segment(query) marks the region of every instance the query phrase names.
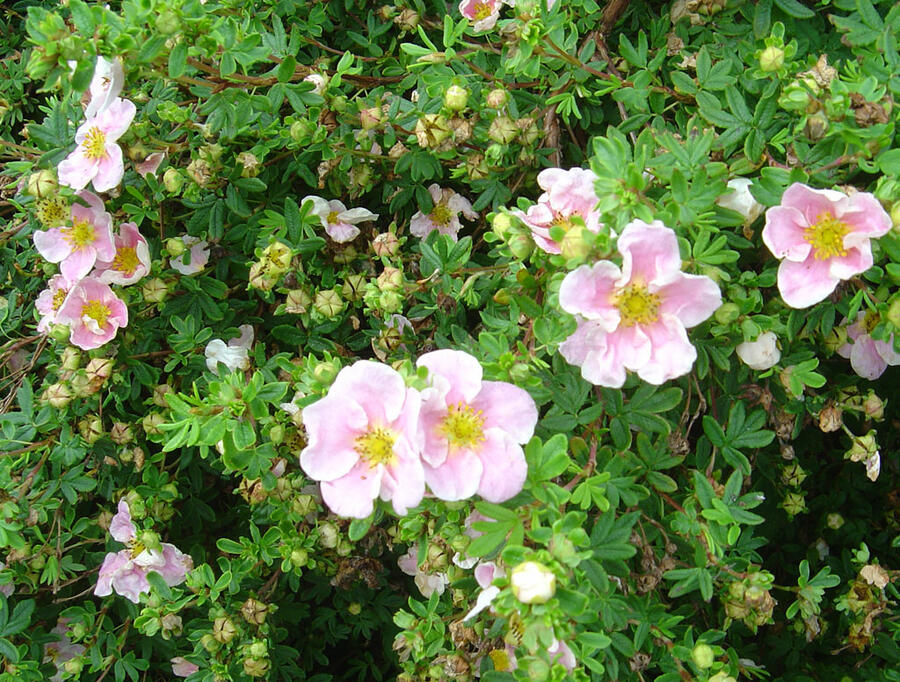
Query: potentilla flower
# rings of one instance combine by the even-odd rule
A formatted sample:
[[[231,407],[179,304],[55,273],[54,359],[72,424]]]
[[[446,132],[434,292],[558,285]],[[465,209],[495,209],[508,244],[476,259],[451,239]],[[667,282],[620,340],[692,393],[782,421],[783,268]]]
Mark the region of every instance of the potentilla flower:
[[[326,200],[320,197],[311,195],[304,198],[301,203],[308,201],[313,202],[313,211],[320,219],[321,223],[332,240],[338,243],[345,243],[353,240],[360,234],[360,230],[355,226],[359,223],[376,220],[379,216],[364,208],[356,208],[348,209],[344,203],[338,200]]]
[[[879,319],[876,313],[868,312],[860,312],[855,322],[847,327],[848,342],[841,346],[837,351],[842,357],[850,359],[852,368],[859,376],[871,380],[876,379],[882,375],[888,366],[895,366],[900,364],[900,354],[894,350],[894,338],[893,333],[888,341],[876,340],[871,337],[870,333],[877,324]]]
[[[109,284],[129,285],[138,281],[149,272],[151,264],[150,254],[147,240],[140,233],[136,224],[129,222],[120,225],[119,232],[114,238],[115,250],[115,256],[111,261],[97,260],[94,275],[99,281]]]
[[[462,226],[459,217],[459,213],[469,220],[476,220],[479,214],[473,210],[471,203],[465,198],[450,189],[443,189],[436,184],[431,184],[428,189],[434,203],[432,210],[429,214],[424,214],[420,211],[413,215],[410,222],[410,233],[420,238],[424,238],[434,230],[457,239],[457,234]]]
[[[227,344],[220,339],[213,339],[207,345],[205,350],[206,362],[208,369],[218,375],[218,364],[224,364],[231,373],[238,369],[245,370],[250,366],[249,351],[252,345],[254,337],[254,331],[251,325],[246,324],[239,326],[240,336],[234,339],[229,340]]]
[[[398,559],[398,565],[404,573],[414,577],[414,581],[419,590],[424,597],[429,598],[435,591],[439,595],[443,594],[448,583],[449,579],[446,572],[441,572],[433,573],[424,571],[418,564],[418,546],[414,545],[409,548],[408,552]]]
[[[428,368],[430,386],[422,394],[421,424],[425,432],[425,443],[422,457],[426,481],[437,498],[450,501],[465,499],[477,493],[486,500],[496,503],[508,500],[522,490],[527,473],[527,466],[521,444],[527,443],[533,434],[538,415],[535,403],[526,391],[509,383],[482,380],[482,368],[476,358],[462,351],[446,349],[423,354],[416,365]]]
[[[141,162],[135,162],[134,166],[136,171],[145,179],[148,174],[155,177],[157,171],[159,167],[165,159],[165,152],[157,152],[149,155]]]
[[[59,637],[58,641],[47,643],[44,648],[43,663],[51,662],[56,666],[57,672],[49,678],[49,682],[62,682],[64,666],[66,662],[83,654],[86,649],[83,645],[71,642],[67,625],[67,619],[61,618],[51,632]]]
[[[108,285],[91,278],[84,278],[72,287],[57,313],[56,322],[69,325],[71,330],[70,335],[70,343],[84,350],[96,349],[116,337],[118,328],[128,326],[128,312],[126,304],[116,296]]]
[[[96,195],[88,191],[81,191],[77,195],[80,200],[86,202],[87,206],[77,202],[71,206],[71,216],[69,222],[64,226],[34,233],[33,240],[38,252],[51,263],[59,263],[62,274],[72,283],[86,276],[94,266],[97,260],[111,261],[115,256],[115,248],[112,232],[112,216],[104,210],[103,201]]]
[[[528,227],[537,246],[546,252],[553,254],[561,253],[560,243],[551,239],[550,228],[559,227],[566,233],[574,227],[576,218],[583,222],[586,229],[597,234],[601,230],[600,215],[595,209],[598,202],[594,187],[597,177],[591,170],[579,168],[565,170],[558,168],[550,168],[540,172],[537,177],[538,185],[545,191],[538,199],[537,203],[529,208],[525,213],[519,210],[509,211]]]
[[[870,193],[859,192],[850,196],[834,190],[817,190],[796,182],[785,190],[780,205],[766,211],[766,222],[762,235],[764,243],[777,258],[783,259],[778,270],[778,288],[785,303],[792,308],[805,308],[823,300],[834,291],[839,281],[848,279],[869,269],[873,264],[870,239],[882,236],[892,229],[891,219],[876,198]]]
[[[735,349],[739,358],[752,369],[760,371],[766,370],[777,364],[781,357],[777,344],[777,337],[773,332],[768,331],[760,334],[756,340],[739,344]]]
[[[83,189],[92,180],[94,189],[99,192],[107,191],[119,185],[124,173],[123,152],[116,142],[128,129],[136,113],[136,107],[132,102],[117,97],[112,103],[92,117],[86,120],[77,130],[75,140],[78,146],[58,167],[59,182],[77,190]]]
[[[300,458],[301,466],[308,477],[321,482],[322,499],[335,514],[366,519],[373,511],[375,497],[391,501],[396,512],[401,515],[420,502],[424,494],[424,474],[419,456],[422,446],[422,437],[418,421],[421,398],[418,391],[406,387],[403,377],[389,366],[369,361],[359,361],[340,371],[325,397],[302,411],[309,441]]]
[[[85,118],[90,119],[110,107],[116,100],[124,87],[125,77],[121,60],[117,58],[110,60],[98,55],[92,80],[89,87],[90,100],[85,110]]]
[[[50,279],[48,288],[41,292],[35,303],[36,310],[42,315],[37,327],[37,331],[42,334],[48,332],[51,326],[56,323],[57,314],[65,300],[72,285],[63,275],[57,274]]]
[[[209,244],[205,240],[201,240],[197,237],[189,235],[184,235],[181,239],[186,248],[185,252],[181,256],[175,257],[171,257],[169,263],[172,268],[184,275],[192,275],[201,271],[207,265],[209,258]]]
[[[689,342],[685,330],[704,321],[722,304],[719,288],[709,277],[681,273],[681,259],[675,233],[657,220],[650,224],[636,219],[627,225],[618,239],[617,247],[622,256],[622,269],[609,261],[601,261],[591,266],[581,266],[567,275],[560,286],[559,299],[561,308],[576,315],[577,329],[558,349],[569,363],[581,367],[583,378],[595,384],[616,388],[623,386],[627,370],[637,372],[638,376],[649,383],[658,384],[689,372],[696,357],[696,350]]]
[[[127,502],[123,499],[118,504],[117,513],[113,516],[109,529],[113,539],[126,545],[127,548],[115,553],[108,552],[100,569],[97,585],[94,592],[96,596],[107,596],[114,591],[135,603],[140,603],[140,594],[150,592],[150,585],[146,575],[151,571],[157,572],[170,587],[183,583],[187,572],[193,568],[191,557],[182,553],[170,543],[161,543],[158,549],[145,547],[138,537]]]
[[[480,32],[492,29],[495,25],[499,17],[500,8],[504,4],[502,0],[462,0],[459,5],[459,12],[473,23],[473,29]]]
[[[738,177],[728,181],[727,186],[730,191],[716,199],[715,203],[720,206],[735,211],[744,217],[744,224],[748,225],[754,222],[762,213],[765,207],[753,197],[749,189],[752,185],[752,181],[748,178]]]
[[[476,598],[476,602],[472,609],[463,617],[463,621],[469,620],[488,608],[501,591],[500,587],[493,585],[495,579],[505,576],[505,571],[502,567],[491,561],[486,561],[478,564],[475,569],[474,575],[481,590]]]
[[[187,677],[199,671],[199,666],[188,661],[183,657],[178,656],[171,659],[170,661],[172,665],[173,674],[179,677]]]

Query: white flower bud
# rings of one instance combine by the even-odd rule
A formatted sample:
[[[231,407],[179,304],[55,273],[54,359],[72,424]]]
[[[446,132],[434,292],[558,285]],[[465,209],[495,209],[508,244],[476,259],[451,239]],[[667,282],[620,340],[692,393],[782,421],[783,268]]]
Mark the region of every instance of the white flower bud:
[[[777,337],[772,331],[761,333],[756,341],[742,343],[737,346],[736,353],[741,360],[752,369],[762,371],[770,368],[779,362],[781,354],[777,346]]]
[[[555,594],[556,584],[556,576],[549,568],[533,561],[526,561],[513,569],[510,575],[510,583],[513,593],[520,602],[527,604],[541,604],[546,602]]]
[[[745,224],[751,224],[761,215],[765,207],[753,197],[749,189],[753,182],[747,178],[739,177],[728,181],[727,185],[731,191],[719,197],[716,201],[717,205],[740,213],[745,219]]]

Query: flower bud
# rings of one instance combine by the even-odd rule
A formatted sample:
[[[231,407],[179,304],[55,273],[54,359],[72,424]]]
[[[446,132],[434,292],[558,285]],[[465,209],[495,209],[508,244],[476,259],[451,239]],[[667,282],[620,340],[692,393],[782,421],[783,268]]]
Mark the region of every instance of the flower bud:
[[[365,288],[366,279],[365,275],[359,274],[353,274],[346,277],[341,289],[342,294],[345,299],[352,302],[360,299]]]
[[[738,682],[735,678],[724,671],[720,671],[720,672],[709,678],[709,682]]]
[[[160,619],[161,633],[164,639],[169,639],[173,636],[177,637],[181,635],[183,630],[183,626],[181,617],[175,614],[166,614]]]
[[[221,646],[220,642],[212,635],[207,633],[202,636],[200,640],[201,646],[208,652],[212,653],[218,650]]]
[[[816,142],[822,139],[828,131],[829,125],[829,120],[821,111],[808,116],[804,132],[811,142]]]
[[[298,568],[301,568],[307,565],[308,561],[308,554],[307,550],[300,548],[301,549],[296,549],[291,552],[289,559],[292,565]]]
[[[506,105],[509,99],[509,93],[503,89],[498,88],[492,90],[487,94],[485,102],[488,107],[496,109],[499,109]]]
[[[794,487],[799,487],[807,476],[807,472],[795,461],[782,468],[781,475],[782,482],[786,485]]]
[[[183,255],[186,249],[186,245],[182,239],[178,237],[174,237],[166,240],[165,247],[167,253],[173,258],[177,258]]]
[[[163,35],[170,35],[176,33],[180,27],[180,21],[178,15],[172,10],[166,9],[158,14],[155,21],[155,25],[158,32]]]
[[[738,305],[732,302],[723,303],[715,312],[714,315],[715,320],[720,324],[728,324],[736,320],[740,315],[740,309]]]
[[[167,191],[172,194],[178,194],[183,186],[184,178],[179,169],[172,167],[168,167],[163,174],[163,184]]]
[[[167,284],[161,279],[156,277],[145,281],[142,285],[141,290],[142,296],[145,302],[150,303],[161,303],[168,297],[169,291]]]
[[[244,673],[250,677],[257,678],[266,676],[269,668],[269,661],[265,658],[250,657],[243,660],[243,667]]]
[[[828,514],[826,518],[826,524],[829,529],[836,530],[840,529],[844,524],[844,520],[842,516],[838,513],[832,513]]]
[[[298,119],[291,124],[290,130],[289,134],[293,141],[299,144],[306,144],[310,142],[317,128],[315,123],[307,119]]]
[[[333,289],[326,289],[318,292],[315,299],[314,308],[318,313],[327,318],[334,318],[344,309],[344,303],[337,291]]]
[[[525,234],[521,233],[512,235],[509,239],[507,243],[513,256],[519,260],[524,260],[530,256],[533,251],[534,244],[531,238]]]
[[[305,494],[301,494],[296,496],[292,503],[292,511],[300,516],[306,516],[316,512],[317,508],[317,504],[315,498],[311,495]]]
[[[900,330],[900,297],[896,297],[892,302],[885,317],[887,321],[896,328]]]
[[[855,437],[852,442],[851,448],[844,455],[845,459],[849,459],[855,462],[866,460],[878,453],[878,445],[875,439],[876,433],[874,430],[870,430],[865,436]]]
[[[27,193],[32,196],[39,198],[43,198],[55,193],[58,189],[58,183],[55,172],[47,169],[43,169],[30,175],[27,182]]]
[[[71,331],[70,327],[66,324],[57,323],[50,326],[49,336],[55,340],[61,342],[66,341],[70,338]]]
[[[114,422],[110,432],[110,437],[113,442],[119,445],[125,445],[129,443],[133,440],[133,433],[130,424],[119,422]]]
[[[317,381],[327,385],[333,382],[341,368],[340,363],[336,360],[319,362],[313,370],[313,375]]]
[[[89,381],[98,387],[103,385],[112,373],[114,366],[114,361],[110,358],[94,358],[90,360],[85,368],[85,373]]]
[[[576,226],[572,226],[566,233],[560,245],[561,255],[567,259],[574,259],[583,260],[591,253],[591,247],[585,238],[586,229]]]
[[[249,178],[250,177],[256,177],[260,171],[260,161],[253,153],[245,151],[238,154],[236,158],[237,162],[241,167],[241,177]]]
[[[218,643],[226,644],[233,640],[237,632],[237,629],[231,620],[223,615],[214,620],[212,632],[213,636]]]
[[[406,8],[401,11],[399,15],[394,18],[394,22],[398,25],[401,30],[407,32],[415,31],[415,30],[419,23],[419,14],[413,9]]]
[[[377,235],[372,241],[373,250],[377,256],[394,256],[398,253],[400,246],[399,239],[395,233],[391,232],[385,232]]]
[[[759,371],[767,370],[777,364],[782,356],[777,346],[777,337],[772,331],[761,333],[756,340],[751,342],[743,342],[736,347],[736,352],[739,358],[750,368]]]
[[[61,409],[67,406],[74,397],[64,381],[50,385],[43,394],[43,399],[55,409]]]
[[[264,262],[270,273],[279,275],[284,273],[289,269],[293,257],[293,253],[290,247],[279,241],[274,241],[263,250],[262,255]]]
[[[884,404],[883,400],[870,390],[866,396],[863,405],[863,409],[867,417],[879,421],[884,418]]]
[[[513,593],[519,601],[525,604],[544,604],[555,594],[556,586],[556,576],[550,569],[543,565],[534,561],[526,561],[514,568],[510,575],[510,585]]]
[[[495,118],[491,123],[488,132],[488,137],[499,144],[507,144],[513,141],[518,133],[518,129],[514,121],[509,116],[501,115]]]
[[[161,429],[159,428],[160,424],[165,423],[165,417],[161,414],[155,412],[151,412],[142,419],[142,427],[147,435],[158,435],[162,433]]]
[[[737,212],[743,216],[745,226],[753,223],[762,213],[766,208],[754,198],[750,191],[752,181],[746,178],[738,177],[728,181],[727,186],[730,191],[718,197],[715,203],[720,206]]]
[[[383,113],[381,105],[363,109],[359,113],[360,123],[363,130],[370,130],[376,128],[382,124],[383,120]]]
[[[354,261],[358,257],[358,252],[352,244],[346,245],[333,255],[334,262],[338,264],[348,264]]]
[[[529,145],[533,143],[539,138],[541,134],[537,127],[533,118],[526,117],[515,120],[515,124],[519,131],[520,137],[523,144]]]
[[[241,605],[241,615],[250,625],[262,625],[265,621],[268,610],[267,605],[254,598],[249,598]],[[265,656],[265,650],[264,652],[256,655],[260,656]]]
[[[437,114],[426,114],[417,120],[415,128],[415,132],[418,144],[424,148],[431,148],[439,146],[451,133],[447,120],[443,115]]]
[[[506,213],[497,213],[492,220],[492,230],[498,237],[505,238],[510,229],[513,225],[513,219]]]
[[[768,46],[759,54],[759,64],[762,71],[767,72],[771,72],[779,70],[784,65],[785,57],[785,53],[783,49],[775,46]]]
[[[299,289],[295,289],[287,292],[285,306],[285,312],[291,314],[303,314],[307,312],[309,305],[313,302],[310,296],[305,290]]]
[[[446,89],[444,96],[444,106],[451,110],[458,112],[466,108],[469,95],[469,91],[463,87],[455,84]]]
[[[782,502],[781,506],[790,517],[793,517],[799,514],[807,512],[808,510],[805,504],[805,499],[802,493],[795,492],[791,492],[787,494]]]
[[[703,642],[700,642],[696,644],[691,653],[692,660],[699,668],[704,670],[709,668],[713,665],[715,658],[714,652],[711,646]]]
[[[80,435],[88,444],[92,444],[98,441],[104,434],[102,422],[99,416],[95,415],[89,415],[80,421],[78,425]]]
[[[821,411],[818,416],[818,424],[821,431],[827,433],[836,431],[841,428],[842,423],[842,416],[843,412],[841,408],[829,401]]]
[[[333,523],[325,522],[319,526],[319,544],[323,547],[329,549],[336,547],[340,539],[339,533],[337,528]]]
[[[77,656],[66,661],[63,666],[67,675],[73,679],[78,678],[83,669],[84,664],[81,658]]]
[[[166,409],[169,405],[165,397],[168,394],[174,392],[173,387],[169,384],[165,383],[156,385],[153,390],[152,399],[153,403],[158,406]]]

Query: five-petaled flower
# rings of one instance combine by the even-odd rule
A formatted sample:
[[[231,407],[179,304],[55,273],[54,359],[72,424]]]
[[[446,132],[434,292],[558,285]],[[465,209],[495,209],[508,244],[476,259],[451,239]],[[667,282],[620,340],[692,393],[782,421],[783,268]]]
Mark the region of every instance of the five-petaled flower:
[[[540,172],[537,177],[538,184],[544,191],[535,204],[524,213],[519,210],[511,210],[511,214],[519,218],[530,230],[537,246],[546,252],[553,254],[561,253],[560,243],[551,236],[551,229],[560,227],[564,237],[579,222],[589,231],[596,233],[601,230],[600,215],[595,209],[598,202],[594,187],[597,176],[590,170],[579,168],[565,170],[558,168],[549,168]],[[559,234],[559,230],[554,230],[554,234]]]
[[[182,553],[175,546],[168,543],[162,543],[156,548],[146,547],[138,536],[127,502],[123,499],[118,504],[117,513],[113,516],[109,530],[113,539],[126,545],[125,549],[107,554],[100,569],[98,581],[94,591],[95,596],[106,596],[114,592],[136,603],[140,602],[140,594],[150,592],[150,586],[147,575],[151,570],[158,573],[169,586],[175,586],[184,581],[186,574],[193,566],[191,557]]]
[[[72,286],[56,314],[56,322],[70,325],[70,343],[84,350],[90,350],[100,347],[115,338],[118,328],[128,326],[128,311],[124,302],[116,296],[108,285],[88,276]]]
[[[777,258],[783,259],[778,270],[778,288],[785,303],[792,308],[805,308],[823,300],[834,291],[839,281],[848,279],[869,269],[874,263],[869,239],[884,236],[892,227],[891,218],[872,194],[859,192],[850,196],[834,190],[817,190],[796,182],[785,190],[780,205],[768,209],[762,235],[764,243]]]
[[[249,351],[252,346],[254,335],[253,326],[246,324],[239,327],[240,333],[239,337],[229,340],[227,344],[220,339],[213,339],[206,346],[205,353],[207,368],[212,372],[218,375],[218,365],[223,364],[231,373],[239,369],[243,370],[248,368],[250,364],[249,357]]]
[[[581,266],[567,275],[561,284],[559,299],[561,308],[576,315],[577,329],[559,348],[567,362],[581,367],[583,378],[595,384],[615,388],[624,385],[627,370],[636,372],[641,379],[655,385],[689,372],[696,357],[696,350],[689,341],[685,330],[706,320],[722,303],[718,286],[709,277],[681,273],[681,258],[675,233],[657,220],[650,224],[636,220],[626,225],[616,245],[622,256],[622,268],[609,261],[601,261],[591,266]]]
[[[115,248],[115,256],[109,261],[97,259],[95,275],[99,281],[110,284],[127,285],[133,284],[141,279],[149,272],[151,264],[150,254],[147,241],[140,233],[135,223],[129,222],[120,225],[119,232],[114,238]]]
[[[98,196],[88,191],[80,191],[77,196],[88,205],[76,202],[72,205],[70,223],[60,227],[34,233],[33,240],[38,252],[51,263],[59,263],[61,272],[70,282],[74,282],[86,276],[98,261],[112,261],[116,253],[112,232],[112,216],[104,210],[104,204]]]
[[[360,207],[348,209],[344,203],[338,200],[326,200],[317,196],[310,195],[304,198],[301,203],[311,201],[313,205],[312,212],[320,218],[321,223],[332,240],[338,243],[345,243],[353,240],[361,233],[357,226],[358,223],[376,220],[379,215]]]
[[[453,239],[457,239],[457,234],[462,225],[459,219],[459,213],[469,220],[474,220],[478,218],[478,213],[474,211],[469,200],[450,189],[442,189],[438,184],[431,184],[428,189],[434,204],[430,213],[425,214],[418,210],[412,217],[410,223],[410,233],[422,239],[435,230],[442,234],[450,235]]]
[[[57,313],[65,301],[72,284],[64,275],[57,274],[50,279],[47,289],[43,290],[36,300],[35,307],[41,316],[36,329],[40,333],[47,333],[52,324],[56,323]]]
[[[123,88],[125,79],[123,66],[120,57],[110,60],[98,55],[93,76],[89,88],[90,100],[85,109],[85,118],[91,119],[101,112],[109,108],[117,99]]]
[[[866,379],[873,380],[881,376],[888,366],[895,366],[900,364],[900,354],[894,350],[894,335],[892,334],[887,341],[873,339],[870,334],[879,321],[877,314],[870,312],[860,312],[855,322],[847,327],[848,342],[842,345],[837,351],[842,357],[850,359],[851,366],[858,375]]]
[[[420,502],[424,494],[424,474],[419,455],[422,438],[418,423],[421,398],[419,392],[406,386],[403,377],[389,366],[370,361],[363,360],[341,370],[324,398],[304,409],[302,415],[309,441],[300,456],[301,467],[309,477],[320,482],[323,500],[335,514],[364,519],[372,513],[376,496],[392,502],[394,510],[401,515]]]
[[[478,32],[489,30],[494,27],[499,17],[500,8],[504,4],[503,0],[462,0],[459,5],[459,10],[462,15],[473,23],[473,29]]]
[[[464,499],[477,493],[486,500],[496,503],[510,499],[522,489],[527,473],[527,467],[522,446],[532,437],[538,414],[534,401],[525,390],[506,382],[482,381],[482,368],[477,359],[462,351],[446,349],[423,354],[417,361],[417,366],[428,368],[430,386],[422,392],[421,423],[426,436],[422,456],[427,484],[438,498],[452,501]]]
[[[192,275],[198,273],[205,267],[209,260],[209,243],[191,235],[183,235],[181,240],[186,248],[184,253],[176,257],[171,257],[169,263],[172,268],[184,275]]]
[[[77,190],[83,189],[88,183],[93,181],[94,189],[99,192],[107,191],[117,186],[121,182],[124,172],[124,166],[122,150],[116,142],[128,129],[136,113],[136,107],[132,102],[117,97],[107,106],[92,117],[88,119],[77,129],[75,139],[77,147],[58,167],[59,182]]]

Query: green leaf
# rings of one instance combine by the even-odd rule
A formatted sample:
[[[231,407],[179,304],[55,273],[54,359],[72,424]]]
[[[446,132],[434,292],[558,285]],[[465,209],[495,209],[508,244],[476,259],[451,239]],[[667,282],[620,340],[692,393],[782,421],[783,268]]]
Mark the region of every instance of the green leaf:
[[[348,536],[351,542],[356,542],[362,539],[368,532],[372,524],[374,518],[374,514],[364,519],[354,519],[350,524],[348,531]]]
[[[816,16],[815,12],[802,4],[796,0],[774,0],[775,4],[784,12],[790,16],[796,18],[811,18]]]
[[[184,74],[186,69],[187,55],[187,42],[180,42],[174,47],[170,53],[168,63],[168,70],[170,78],[174,79]]]

